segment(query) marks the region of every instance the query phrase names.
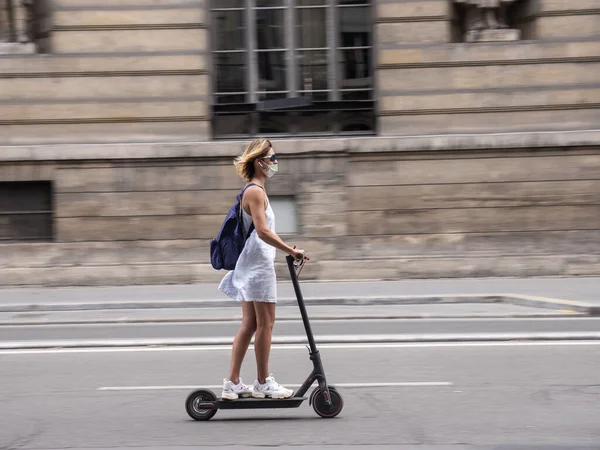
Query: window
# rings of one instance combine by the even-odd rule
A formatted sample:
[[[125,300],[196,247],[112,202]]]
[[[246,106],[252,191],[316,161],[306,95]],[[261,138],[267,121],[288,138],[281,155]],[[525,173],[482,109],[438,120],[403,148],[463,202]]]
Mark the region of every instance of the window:
[[[280,234],[293,234],[298,232],[297,221],[297,208],[295,198],[291,196],[270,196],[269,201],[277,218],[276,230]]]
[[[51,241],[53,237],[52,216],[52,191],[50,182],[0,182],[0,241]]]
[[[375,128],[373,83],[371,2],[367,0],[213,0],[211,4],[213,57],[213,135],[218,138],[229,138],[265,134],[282,136],[348,134],[372,134]]]

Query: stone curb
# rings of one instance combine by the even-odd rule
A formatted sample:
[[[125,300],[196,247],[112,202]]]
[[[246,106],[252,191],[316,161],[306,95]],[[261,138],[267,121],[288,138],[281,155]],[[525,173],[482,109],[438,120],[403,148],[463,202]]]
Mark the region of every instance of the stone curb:
[[[230,300],[209,300],[135,301],[123,301],[72,303],[39,303],[17,304],[0,304],[0,313],[6,312],[59,311],[109,310],[132,309],[167,309],[229,307],[238,307],[240,303]],[[444,295],[432,296],[425,295],[421,296],[355,296],[333,297],[304,297],[305,305],[321,305],[325,306],[348,305],[380,305],[425,304],[481,303],[495,303],[502,302],[501,296],[495,295]],[[280,298],[277,304],[281,306],[295,306],[298,301],[294,298]]]
[[[600,304],[596,305],[584,302],[558,299],[534,296],[527,296],[515,294],[507,294],[503,296],[503,302],[515,305],[539,308],[567,310],[575,311],[590,316],[600,316]]]
[[[583,302],[508,293],[506,294],[471,294],[392,296],[372,296],[316,297],[305,298],[305,304],[310,305],[322,305],[326,306],[345,305],[394,305],[480,303],[505,303],[522,306],[579,312],[590,316],[600,316],[600,306]],[[207,300],[142,301],[67,303],[52,303],[0,304],[0,313],[68,311],[110,310],[133,309],[201,308],[216,307],[237,307],[239,303],[229,300],[214,300]],[[278,301],[279,306],[289,306],[296,305],[296,298],[283,298]]]
[[[385,320],[416,320],[439,319],[529,319],[552,318],[571,318],[585,316],[577,312],[566,312],[564,313],[508,313],[504,314],[490,313],[440,314],[404,314],[352,315],[330,316],[310,315],[310,321],[320,321]],[[237,323],[241,320],[241,317],[224,316],[220,317],[204,318],[199,317],[191,318],[170,318],[152,317],[135,319],[135,318],[94,319],[78,320],[19,320],[0,321],[0,327],[7,326],[81,325],[103,325],[126,324],[147,324],[151,323],[162,324],[220,323],[226,322]],[[296,317],[278,317],[276,322],[287,322],[300,320],[300,314]]]
[[[400,334],[378,335],[326,335],[317,337],[317,344],[351,344],[406,343],[451,342],[496,342],[519,341],[593,341],[600,340],[600,332],[544,332],[536,333],[527,332],[523,333],[473,333],[451,334]],[[190,346],[218,346],[231,347],[233,337],[217,337],[215,338],[171,338],[149,339],[114,339],[78,340],[7,341],[0,342],[0,350],[15,350],[97,348],[179,347]],[[273,336],[273,344],[290,344],[306,345],[306,336]]]

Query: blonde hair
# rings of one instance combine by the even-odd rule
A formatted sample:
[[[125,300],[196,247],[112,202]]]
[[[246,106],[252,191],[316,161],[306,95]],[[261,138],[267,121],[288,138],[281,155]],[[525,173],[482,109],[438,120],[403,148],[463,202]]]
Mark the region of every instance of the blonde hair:
[[[241,155],[234,159],[234,164],[237,174],[247,182],[251,181],[254,176],[255,171],[254,166],[254,161],[258,158],[266,155],[272,146],[271,142],[266,139],[256,139],[247,146]]]

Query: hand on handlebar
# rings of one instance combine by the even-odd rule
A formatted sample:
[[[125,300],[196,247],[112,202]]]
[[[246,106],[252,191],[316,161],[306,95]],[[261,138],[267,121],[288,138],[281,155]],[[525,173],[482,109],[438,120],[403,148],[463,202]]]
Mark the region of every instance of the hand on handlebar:
[[[302,270],[304,266],[309,259],[305,254],[305,251],[301,249],[297,249],[294,244],[293,249],[294,252],[291,255],[294,259],[293,265],[296,273],[296,277],[299,277]]]
[[[303,249],[299,249],[294,245],[293,247],[294,251],[295,252],[291,255],[295,258],[296,262],[300,262],[304,260],[309,260],[308,256],[307,258]]]

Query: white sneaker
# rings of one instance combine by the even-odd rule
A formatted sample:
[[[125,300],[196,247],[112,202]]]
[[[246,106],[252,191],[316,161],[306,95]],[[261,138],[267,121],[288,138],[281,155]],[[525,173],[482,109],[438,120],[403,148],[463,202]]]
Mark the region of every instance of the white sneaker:
[[[252,397],[257,398],[262,398],[269,397],[275,399],[279,399],[288,398],[294,395],[294,391],[285,388],[277,383],[274,378],[272,374],[265,379],[265,383],[261,384],[258,380],[255,381],[254,386],[252,393]]]
[[[233,382],[224,377],[223,384],[223,388],[221,396],[222,399],[230,400],[234,400],[240,398],[250,397],[252,394],[252,389],[244,384],[240,377],[239,382],[236,386]]]

